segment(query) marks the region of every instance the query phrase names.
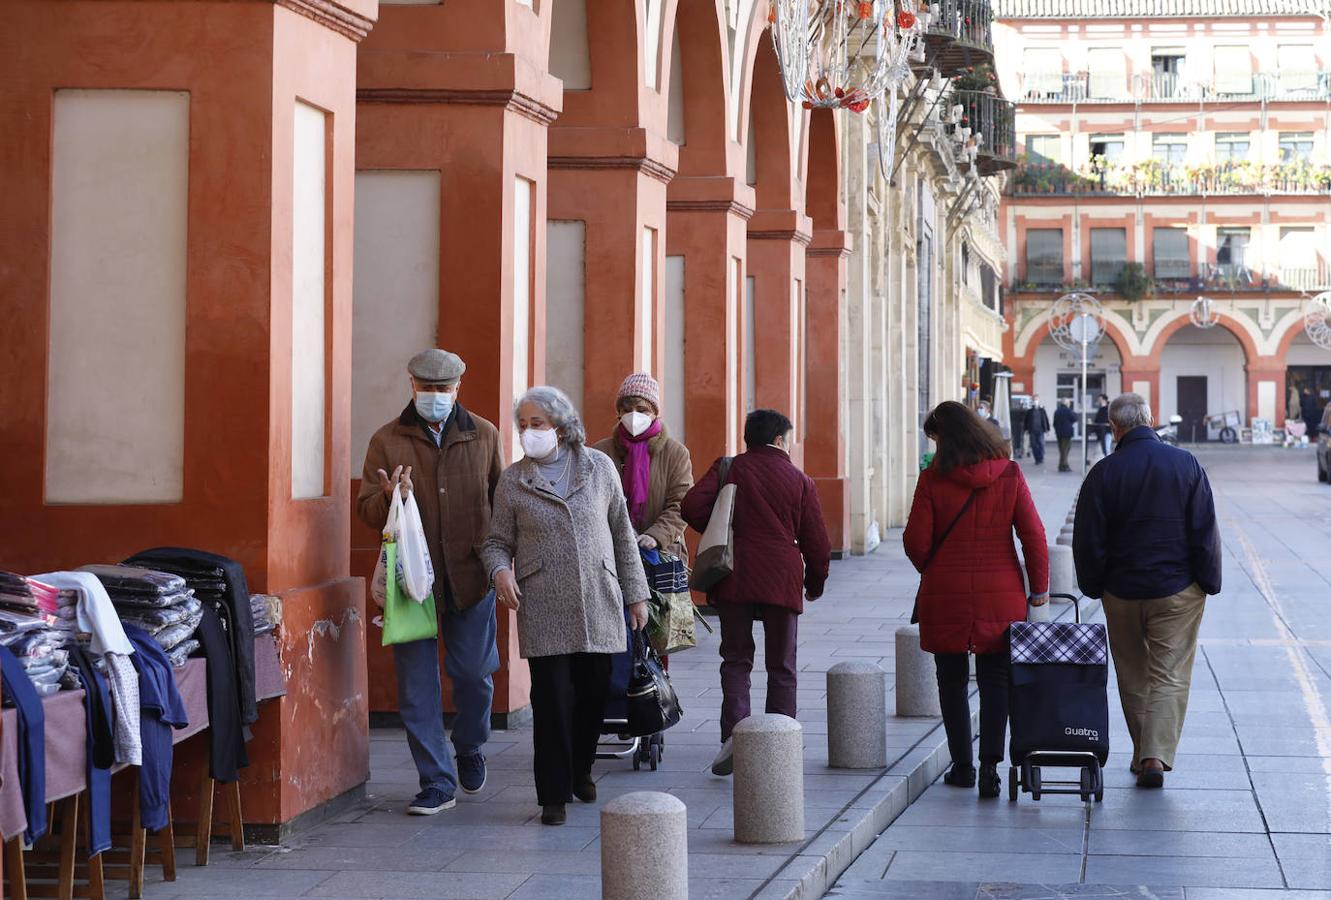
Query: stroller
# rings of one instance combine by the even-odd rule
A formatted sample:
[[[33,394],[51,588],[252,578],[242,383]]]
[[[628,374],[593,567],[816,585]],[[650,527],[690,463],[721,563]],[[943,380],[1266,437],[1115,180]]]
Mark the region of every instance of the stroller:
[[[634,771],[640,770],[645,762],[654,772],[664,755],[664,732],[659,732],[643,737],[626,734],[628,727],[627,696],[628,684],[634,661],[633,638],[626,611],[626,628],[629,632],[629,649],[612,657],[610,684],[601,730],[602,735],[610,739],[599,741],[596,759],[632,759]]]
[[[1043,794],[1077,794],[1084,802],[1104,800],[1103,766],[1109,754],[1107,689],[1108,657],[1106,633],[1103,625],[1081,623],[1078,598],[1064,593],[1052,596],[1073,601],[1076,622],[1013,623],[1009,629],[1011,662],[1010,703],[1010,742],[1009,801],[1017,801],[1020,791],[1028,792],[1037,802]],[[1080,769],[1078,781],[1043,779],[1045,767]]]

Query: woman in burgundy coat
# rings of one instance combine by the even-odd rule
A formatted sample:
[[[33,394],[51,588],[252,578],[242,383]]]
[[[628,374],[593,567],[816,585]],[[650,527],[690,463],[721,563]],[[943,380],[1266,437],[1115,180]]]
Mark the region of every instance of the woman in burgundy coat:
[[[943,780],[953,786],[972,787],[977,781],[971,753],[970,709],[968,699],[969,653],[975,653],[980,699],[979,795],[997,798],[1001,786],[996,766],[1001,762],[1008,715],[1009,660],[1004,634],[1010,622],[1026,620],[1027,606],[1047,603],[1049,568],[1045,533],[1019,465],[1009,460],[1003,441],[968,407],[950,400],[939,405],[924,422],[924,433],[938,445],[933,462],[920,476],[904,536],[905,552],[922,576],[918,610],[922,648],[935,655],[940,701],[953,765]],[[1014,528],[1022,544],[1032,594],[1028,599],[1013,539]]]
[[[768,675],[766,711],[796,717],[797,651],[797,622],[806,598],[812,602],[822,595],[830,565],[830,546],[814,482],[793,464],[788,454],[793,426],[786,416],[771,410],[754,410],[745,421],[746,452],[733,459],[726,482],[737,486],[733,517],[734,571],[709,592],[709,602],[717,609],[721,627],[720,670],[723,699],[720,726],[723,745],[711,768],[716,775],[729,775],[733,770],[731,733],[735,725],[750,714],[750,677],[754,660],[753,621],[763,622],[766,667]],[[720,487],[720,459],[684,498],[681,511],[687,524],[700,533],[705,530]]]

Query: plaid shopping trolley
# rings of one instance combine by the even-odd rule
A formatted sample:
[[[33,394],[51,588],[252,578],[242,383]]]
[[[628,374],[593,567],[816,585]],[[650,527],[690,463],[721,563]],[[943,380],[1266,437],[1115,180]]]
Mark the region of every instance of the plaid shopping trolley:
[[[1015,801],[1022,790],[1038,801],[1043,793],[1077,794],[1085,801],[1103,799],[1103,776],[1101,768],[1109,754],[1107,687],[1108,665],[1107,636],[1103,625],[1081,622],[1078,598],[1064,594],[1051,595],[1074,602],[1075,622],[1013,623],[1009,631],[1011,670],[1010,695],[1010,746],[1009,799]],[[1079,768],[1078,781],[1047,780],[1042,777],[1044,768]]]

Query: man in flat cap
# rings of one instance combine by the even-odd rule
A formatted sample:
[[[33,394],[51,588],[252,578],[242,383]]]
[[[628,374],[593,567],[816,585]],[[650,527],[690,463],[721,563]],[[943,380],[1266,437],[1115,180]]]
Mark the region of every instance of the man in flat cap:
[[[489,736],[494,673],[498,668],[495,597],[475,549],[487,538],[493,495],[503,467],[496,426],[464,409],[457,400],[465,364],[455,353],[430,348],[414,356],[407,365],[413,397],[398,417],[378,430],[369,442],[357,504],[359,518],[377,531],[385,525],[393,490],[413,491],[419,508],[435,574],[434,592],[445,653],[444,669],[451,681],[457,710],[452,736],[457,766],[446,749],[437,642],[436,638],[393,645],[399,708],[422,789],[407,808],[409,815],[431,815],[454,806],[456,787],[475,794],[485,785],[486,769],[482,748]]]

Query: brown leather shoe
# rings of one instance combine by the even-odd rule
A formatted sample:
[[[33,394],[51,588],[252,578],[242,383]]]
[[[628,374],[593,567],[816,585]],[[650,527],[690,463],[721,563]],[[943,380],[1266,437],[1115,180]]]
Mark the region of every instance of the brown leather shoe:
[[[1164,781],[1164,763],[1158,759],[1150,758],[1142,760],[1136,782],[1137,786],[1141,788],[1162,788]]]

